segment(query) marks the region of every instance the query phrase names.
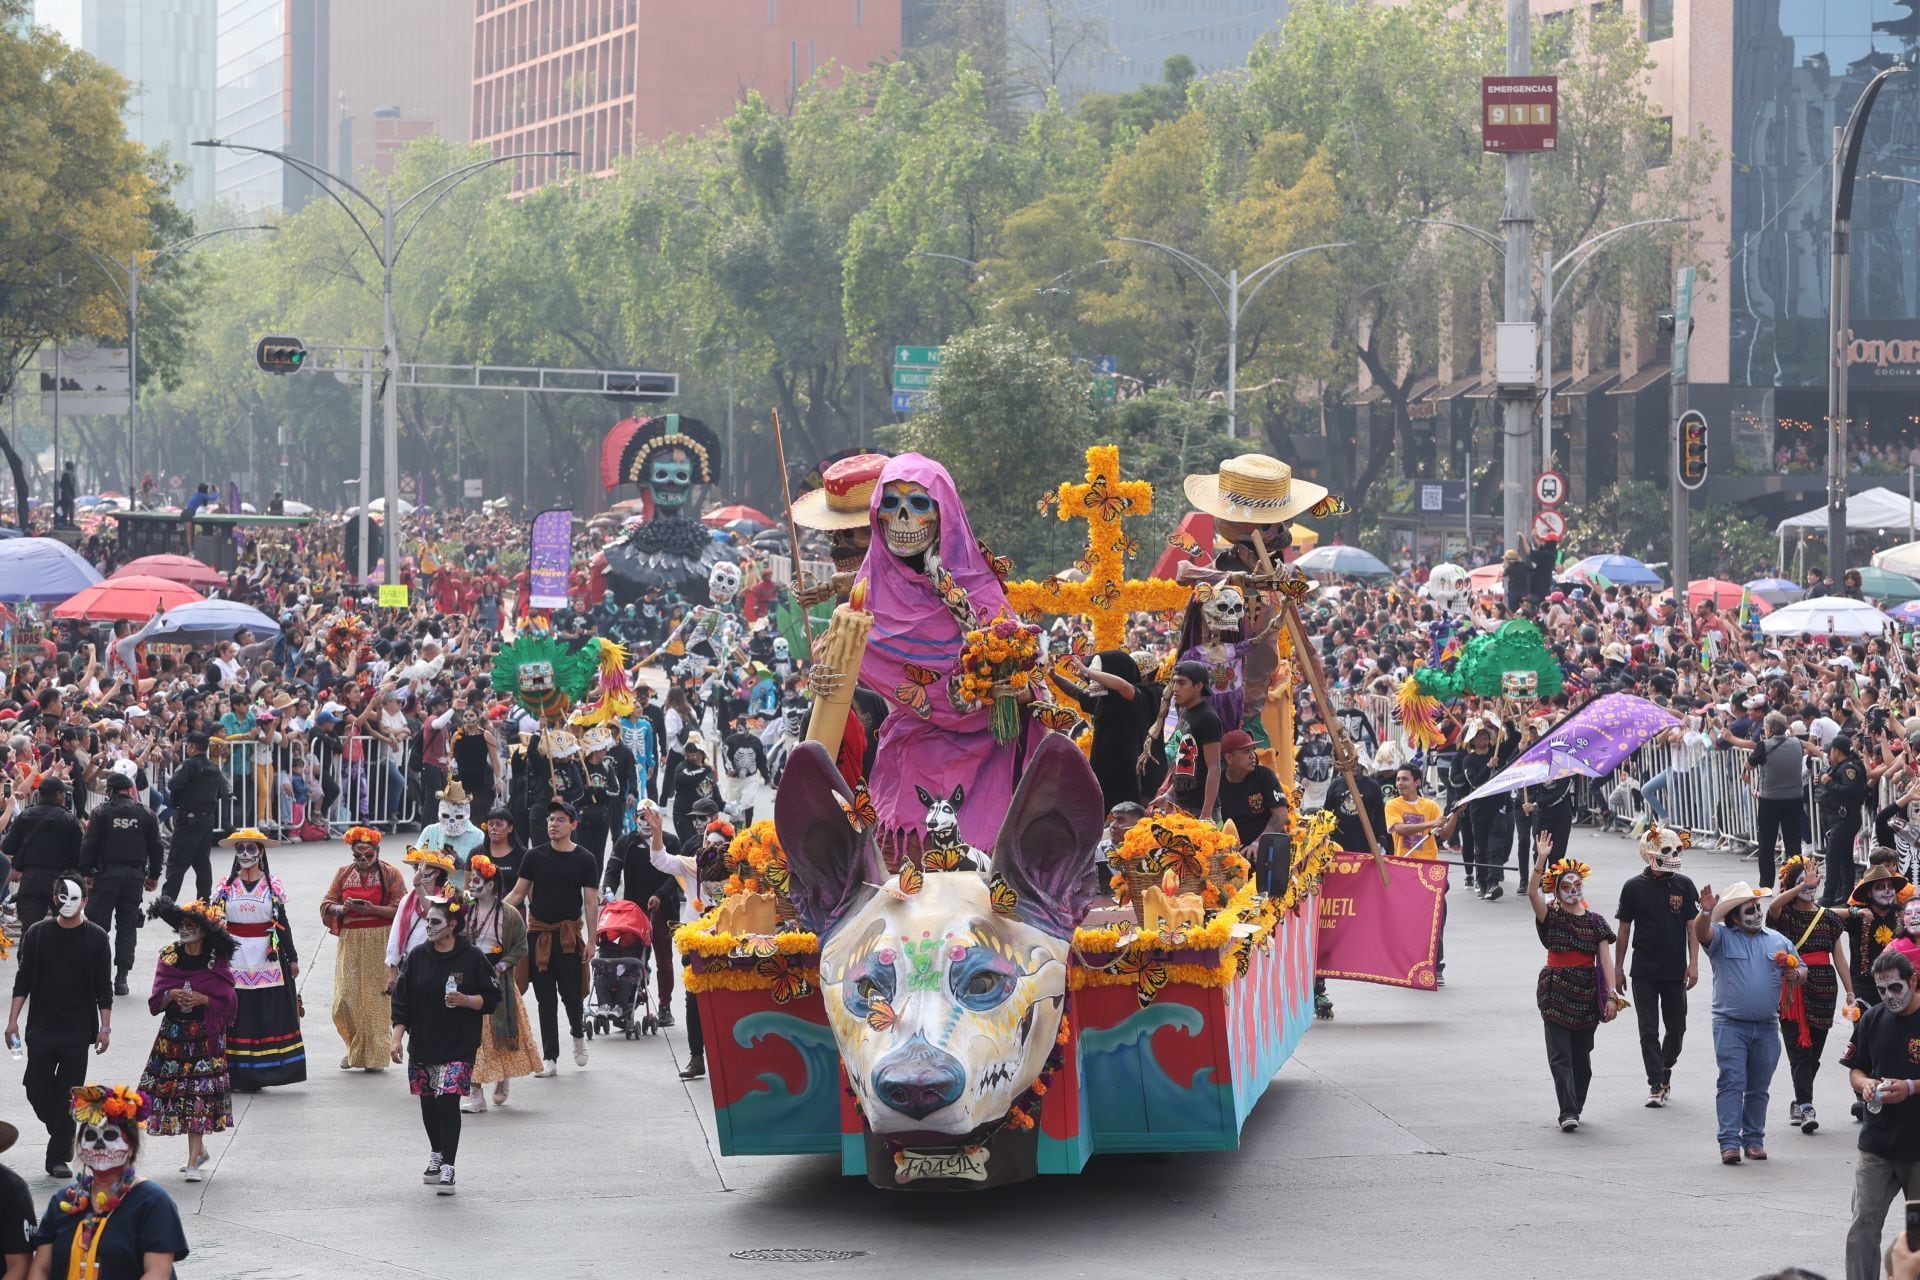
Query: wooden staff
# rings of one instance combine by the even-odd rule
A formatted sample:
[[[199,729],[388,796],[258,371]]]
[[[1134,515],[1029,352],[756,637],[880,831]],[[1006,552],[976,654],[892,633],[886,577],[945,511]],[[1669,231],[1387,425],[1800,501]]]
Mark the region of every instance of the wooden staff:
[[[1332,746],[1333,762],[1346,781],[1370,852],[1376,858],[1376,867],[1384,885],[1390,879],[1384,861],[1380,860],[1380,846],[1357,781],[1357,753],[1335,713],[1318,655],[1310,645],[1296,606],[1292,601],[1283,599],[1280,606],[1282,619],[1299,663],[1314,697]],[[1255,527],[1253,536],[1263,575],[1272,578],[1274,567],[1260,531]]]
[[[800,611],[806,647],[806,657],[812,658],[812,637],[809,607],[799,602],[799,595],[802,584],[802,573],[799,541],[796,524],[792,515],[791,483],[784,451],[783,435],[776,408],[770,412],[785,506],[785,520],[788,533],[793,572],[792,594]]]

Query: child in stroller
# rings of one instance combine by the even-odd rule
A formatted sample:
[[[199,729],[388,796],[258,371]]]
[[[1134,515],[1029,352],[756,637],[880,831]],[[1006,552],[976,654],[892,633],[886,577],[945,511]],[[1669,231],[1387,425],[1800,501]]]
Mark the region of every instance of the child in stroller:
[[[616,1029],[628,1039],[658,1032],[659,1024],[650,1006],[649,975],[652,941],[651,922],[640,906],[624,898],[608,902],[600,917],[596,935],[596,953],[592,962],[594,1000],[588,1011],[587,1035],[607,1034]]]

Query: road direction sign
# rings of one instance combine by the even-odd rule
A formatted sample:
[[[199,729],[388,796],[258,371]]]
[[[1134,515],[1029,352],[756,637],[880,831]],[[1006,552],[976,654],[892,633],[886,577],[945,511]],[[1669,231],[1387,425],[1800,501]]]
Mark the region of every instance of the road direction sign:
[[[932,379],[937,370],[896,367],[893,373],[893,387],[894,391],[913,390],[926,390],[930,388]]]
[[[910,414],[920,412],[931,407],[931,398],[926,391],[896,390],[892,393],[892,411],[901,414]]]
[[[1565,499],[1566,489],[1566,481],[1564,475],[1555,471],[1545,471],[1537,475],[1534,484],[1534,496],[1541,505],[1548,507],[1558,506]]]
[[[1676,275],[1673,337],[1671,341],[1670,378],[1675,382],[1687,381],[1689,361],[1689,338],[1692,327],[1691,312],[1695,272],[1692,266],[1680,268]]]
[[[1558,539],[1564,535],[1566,528],[1565,517],[1556,509],[1548,508],[1537,513],[1532,523],[1532,533],[1536,540]]]
[[[893,363],[896,369],[905,368],[934,369],[942,365],[942,348],[937,346],[896,345]]]

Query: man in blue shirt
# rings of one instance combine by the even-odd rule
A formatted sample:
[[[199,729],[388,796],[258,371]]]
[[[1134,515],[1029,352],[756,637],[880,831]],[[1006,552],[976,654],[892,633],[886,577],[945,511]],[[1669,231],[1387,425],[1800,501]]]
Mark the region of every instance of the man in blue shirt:
[[[1700,914],[1692,922],[1696,938],[1706,950],[1713,967],[1712,1026],[1718,1069],[1716,1104],[1719,1146],[1723,1165],[1768,1158],[1764,1143],[1768,1088],[1782,1050],[1778,1026],[1782,982],[1795,986],[1805,982],[1805,970],[1797,966],[1783,969],[1776,957],[1796,955],[1792,942],[1765,924],[1764,905],[1770,892],[1738,881],[1721,897],[1704,884],[1699,891]]]

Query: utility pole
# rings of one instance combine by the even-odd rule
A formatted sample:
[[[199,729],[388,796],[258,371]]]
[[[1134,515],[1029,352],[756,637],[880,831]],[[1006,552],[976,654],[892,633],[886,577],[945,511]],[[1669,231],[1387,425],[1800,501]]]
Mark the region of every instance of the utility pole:
[[[1669,572],[1676,606],[1684,610],[1688,607],[1686,595],[1690,579],[1689,548],[1689,491],[1683,481],[1684,432],[1681,420],[1687,409],[1688,357],[1691,323],[1691,300],[1694,272],[1692,267],[1683,267],[1676,276],[1669,385],[1670,401],[1669,426],[1672,443],[1670,466],[1671,546]]]
[[[1531,155],[1524,150],[1506,153],[1506,192],[1501,224],[1505,237],[1504,266],[1504,317],[1507,323],[1532,323],[1534,316],[1532,237],[1534,218],[1531,202]],[[1532,403],[1529,398],[1503,398],[1502,453],[1504,477],[1502,488],[1503,535],[1506,548],[1517,548],[1531,497],[1530,451]],[[1507,0],[1507,76],[1530,75],[1530,25],[1528,0]]]

